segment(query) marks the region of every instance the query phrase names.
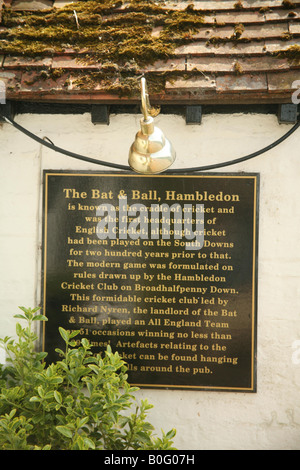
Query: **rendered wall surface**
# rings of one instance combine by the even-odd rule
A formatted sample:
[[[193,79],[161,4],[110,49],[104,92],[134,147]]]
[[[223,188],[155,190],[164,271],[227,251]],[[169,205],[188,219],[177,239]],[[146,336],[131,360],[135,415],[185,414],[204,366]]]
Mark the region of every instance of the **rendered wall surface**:
[[[300,449],[300,407],[299,403],[300,369],[300,230],[299,188],[300,164],[299,156],[300,134],[299,129],[286,141],[271,151],[252,160],[219,170],[226,172],[260,172],[259,247],[258,276],[257,393],[249,393],[161,390],[143,389],[136,394],[138,398],[146,398],[155,406],[149,417],[159,433],[161,428],[167,431],[174,426],[178,430],[175,444],[178,449],[206,450],[219,449]],[[0,336],[15,335],[14,314],[18,313],[18,305],[33,307],[40,302],[42,204],[42,173],[43,169],[96,170],[110,169],[72,159],[43,147],[8,124],[3,124],[0,133]],[[274,115],[233,115],[205,115],[201,126],[187,126],[182,117],[161,115],[154,120],[172,142],[177,152],[177,159],[173,168],[184,168],[225,161],[243,156],[264,147],[284,134],[291,126],[279,125]],[[21,115],[16,117],[17,122],[41,137],[46,136],[59,146],[81,154],[127,165],[128,150],[139,127],[140,115],[111,115],[109,126],[93,125],[89,114],[79,115]],[[4,355],[0,352],[0,360],[4,362]]]

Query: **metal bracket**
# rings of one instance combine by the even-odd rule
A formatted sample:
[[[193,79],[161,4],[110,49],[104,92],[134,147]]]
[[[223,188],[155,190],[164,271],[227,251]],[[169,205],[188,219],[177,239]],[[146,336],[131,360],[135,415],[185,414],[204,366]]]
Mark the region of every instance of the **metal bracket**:
[[[297,105],[295,104],[281,104],[280,106],[279,104],[278,116],[278,120],[280,124],[292,124],[297,122],[297,113],[298,115],[297,109]]]
[[[10,119],[13,119],[15,115],[13,103],[10,101],[6,101],[6,103],[4,104],[0,104],[0,110],[1,114],[5,116]],[[5,118],[4,120],[0,115],[0,122],[5,122]]]
[[[150,117],[154,118],[155,117],[159,114],[161,110],[161,106],[151,106],[149,98],[149,94],[146,80],[143,76],[141,79],[140,87],[141,93],[141,111],[143,115],[144,122],[147,122],[149,118]]]
[[[94,104],[92,105],[91,106],[91,119],[93,124],[104,124],[109,125],[110,120],[109,119],[110,115],[109,114],[109,106],[105,105],[102,105]]]
[[[187,125],[191,124],[201,124],[202,120],[202,106],[196,105],[190,105],[186,107],[186,123]]]

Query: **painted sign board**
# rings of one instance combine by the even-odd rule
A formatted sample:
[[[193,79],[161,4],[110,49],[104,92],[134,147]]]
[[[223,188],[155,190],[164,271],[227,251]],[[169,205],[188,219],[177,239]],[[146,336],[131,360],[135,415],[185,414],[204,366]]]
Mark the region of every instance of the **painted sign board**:
[[[240,173],[206,173],[186,175],[169,174],[145,176],[129,173],[62,171],[45,170],[44,175],[43,310],[48,319],[43,328],[43,349],[48,352],[49,362],[60,359],[54,349],[62,347],[58,327],[80,331],[79,338],[89,338],[93,353],[103,352],[109,343],[113,351],[118,351],[128,365],[128,381],[138,387],[252,392],[256,392],[256,326],[259,175]]]

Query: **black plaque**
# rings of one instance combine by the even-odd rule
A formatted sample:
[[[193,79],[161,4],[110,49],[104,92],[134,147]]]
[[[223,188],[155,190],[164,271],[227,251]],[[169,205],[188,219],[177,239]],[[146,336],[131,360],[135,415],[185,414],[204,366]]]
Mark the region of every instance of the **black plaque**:
[[[210,174],[175,175],[169,174],[150,176],[122,173],[44,171],[43,310],[48,319],[43,325],[43,349],[48,352],[48,360],[52,362],[60,358],[54,350],[63,346],[58,330],[59,326],[72,330],[80,330],[79,338],[88,337],[95,353],[104,351],[109,343],[114,351],[118,351],[128,364],[129,383],[143,387],[256,392],[256,310],[257,288],[258,198],[259,175],[255,174]]]

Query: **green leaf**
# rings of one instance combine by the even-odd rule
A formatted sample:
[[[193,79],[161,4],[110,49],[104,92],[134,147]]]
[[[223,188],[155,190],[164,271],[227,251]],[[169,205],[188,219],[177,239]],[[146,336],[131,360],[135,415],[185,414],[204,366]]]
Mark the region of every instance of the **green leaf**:
[[[143,429],[146,431],[152,431],[154,430],[154,426],[150,423],[149,422],[145,422],[144,424],[143,422]]]
[[[54,397],[56,401],[60,404],[62,403],[62,395],[60,394],[61,393],[55,390],[54,393]]]
[[[61,327],[59,327],[59,332],[61,336],[66,343],[68,343],[69,339],[69,335],[68,331]]]
[[[93,393],[93,386],[90,382],[86,381],[87,388],[90,395]]]
[[[169,439],[173,439],[171,438],[175,437],[176,433],[176,430],[174,429],[170,430],[166,435],[166,437]]]
[[[97,448],[95,446],[95,443],[90,439],[86,437],[83,440],[85,445],[89,448],[93,449]]]
[[[142,442],[149,445],[151,444],[151,440],[149,436],[147,436],[149,435],[141,431],[139,432],[137,432],[136,435],[139,439]]]
[[[90,369],[97,374],[98,374],[100,370],[99,367],[93,364],[88,364],[88,368]]]
[[[85,417],[79,420],[78,424],[78,428],[79,428],[83,426],[88,423],[89,419],[88,415],[87,417]]]
[[[37,311],[41,309],[41,307],[37,306],[39,307],[34,307],[36,308],[32,309],[32,313],[36,313]]]
[[[12,419],[16,413],[17,410],[15,408],[13,409],[12,409],[9,415],[9,418]]]
[[[57,348],[56,347],[55,352],[56,352],[61,355],[64,356],[65,356],[64,350],[63,352],[61,349]]]
[[[86,348],[90,347],[89,346],[89,341],[85,338],[83,338],[82,341],[82,345]]]
[[[25,313],[26,319],[28,319],[32,318],[32,316],[31,309],[28,309],[24,307],[20,306],[18,307]]]
[[[80,333],[80,330],[75,330],[70,333],[69,334],[69,338],[71,339],[76,336]]]
[[[120,428],[121,428],[125,427],[129,420],[129,417],[123,416],[122,415],[119,419],[119,423],[118,423]]]
[[[56,426],[56,429],[62,434],[66,437],[71,439],[73,437],[73,433],[68,427],[64,426]]]
[[[49,383],[54,384],[59,384],[63,382],[63,378],[58,376],[54,376],[49,378]]]
[[[48,354],[47,352],[41,352],[39,353],[38,353],[36,357],[39,361],[44,359]]]
[[[48,321],[48,318],[45,316],[41,314],[37,315],[32,319],[35,321]]]
[[[22,330],[22,328],[20,324],[18,322],[16,325],[16,332],[18,336],[21,334]]]
[[[17,314],[13,316],[15,317],[13,318],[18,318],[26,320],[28,319],[23,315],[19,314]]]
[[[29,401],[32,402],[40,402],[41,398],[40,400],[40,397],[34,396],[32,396]]]
[[[146,411],[152,408],[153,408],[154,405],[150,404],[146,398],[145,400],[141,400],[142,408],[142,409]]]

